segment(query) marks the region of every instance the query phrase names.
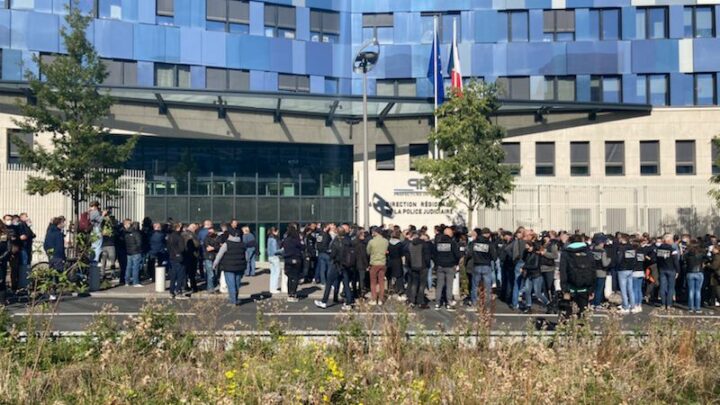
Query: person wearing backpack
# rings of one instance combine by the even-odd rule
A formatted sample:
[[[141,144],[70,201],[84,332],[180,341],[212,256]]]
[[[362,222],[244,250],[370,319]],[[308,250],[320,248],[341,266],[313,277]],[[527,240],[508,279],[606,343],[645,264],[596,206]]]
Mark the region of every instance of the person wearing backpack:
[[[673,235],[667,234],[663,236],[662,244],[656,249],[656,259],[660,280],[660,285],[659,294],[661,299],[661,303],[666,311],[673,306],[673,302],[675,294],[675,284],[680,268],[679,254],[678,249],[673,246]]]
[[[317,307],[322,309],[326,309],[331,289],[334,288],[336,296],[339,288],[339,284],[335,280],[342,279],[345,301],[341,309],[348,310],[354,305],[352,291],[350,287],[350,276],[356,262],[356,254],[350,238],[343,227],[337,227],[337,235],[330,245],[330,254],[331,264],[322,300],[314,302]]]
[[[371,298],[373,304],[380,304],[384,303],[384,298],[386,263],[386,255],[388,250],[389,244],[388,240],[383,237],[382,233],[382,229],[375,226],[372,230],[372,239],[368,242],[366,251],[369,257]]]
[[[560,279],[560,287],[565,301],[572,301],[578,308],[580,316],[586,308],[591,297],[591,291],[595,283],[596,275],[596,271],[593,265],[593,256],[588,245],[584,241],[582,235],[571,235],[560,256],[560,263],[559,267]],[[572,314],[572,305],[564,305],[565,313],[560,315],[569,318]]]
[[[597,310],[602,309],[602,303],[606,281],[608,274],[608,268],[610,265],[611,261],[607,254],[605,243],[607,242],[607,238],[602,234],[600,233],[593,236],[592,245],[593,264],[596,274],[596,279],[593,303],[594,309]]]
[[[406,247],[405,257],[405,261],[409,269],[409,279],[407,295],[409,305],[412,307],[417,307],[421,309],[427,309],[428,307],[424,292],[426,287],[427,275],[430,267],[431,255],[430,245],[415,232],[410,235],[410,240]]]
[[[469,245],[466,252],[466,258],[472,259],[472,272],[470,294],[470,300],[473,307],[477,305],[478,301],[478,288],[481,280],[483,284],[484,294],[484,308],[487,312],[491,309],[493,276],[492,263],[497,259],[496,243],[491,242],[491,231],[487,228],[481,229],[474,229],[474,237],[472,241]]]

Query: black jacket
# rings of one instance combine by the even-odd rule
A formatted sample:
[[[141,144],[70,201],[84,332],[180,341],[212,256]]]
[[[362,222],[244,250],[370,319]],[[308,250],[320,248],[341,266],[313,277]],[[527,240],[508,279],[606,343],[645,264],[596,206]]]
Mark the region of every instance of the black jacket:
[[[356,270],[366,270],[369,266],[369,258],[367,254],[367,239],[361,241],[359,238],[355,238],[352,242],[356,253]]]
[[[469,244],[466,254],[466,256],[472,258],[474,266],[486,266],[491,264],[497,257],[496,244],[490,240],[481,236]]]
[[[247,266],[246,253],[246,246],[240,237],[230,237],[225,242],[220,249],[215,260],[218,261],[218,269],[225,272],[234,273],[244,272]]]
[[[186,242],[181,233],[176,231],[174,231],[168,235],[167,240],[167,248],[169,260],[177,262],[182,262],[187,248]]]
[[[656,252],[656,256],[657,266],[659,271],[680,271],[679,252],[670,245],[666,244],[662,244],[657,248]]]
[[[126,255],[134,255],[142,253],[142,236],[140,231],[134,227],[130,227],[130,228],[123,231],[126,250]]]
[[[301,261],[303,257],[303,245],[299,238],[291,237],[286,237],[281,243],[281,247],[283,250],[283,256],[286,261],[296,260]]]
[[[432,251],[431,244],[419,238],[416,238],[411,241],[405,246],[405,260],[406,266],[413,270],[421,270],[412,266],[413,260],[413,252],[417,251],[421,251],[421,257],[422,265],[426,270],[430,267],[432,255]]]
[[[330,258],[332,262],[336,265],[340,267],[342,262],[344,250],[345,249],[353,246],[349,236],[338,236],[330,243]]]
[[[458,265],[461,255],[457,244],[453,239],[444,234],[439,237],[434,246],[433,255],[433,259],[436,265],[440,267],[454,267]]]
[[[205,238],[203,242],[203,256],[205,260],[214,261],[218,252],[220,249],[221,244],[218,238],[218,234],[208,234]],[[208,246],[214,248],[214,250],[210,251],[207,250]]]

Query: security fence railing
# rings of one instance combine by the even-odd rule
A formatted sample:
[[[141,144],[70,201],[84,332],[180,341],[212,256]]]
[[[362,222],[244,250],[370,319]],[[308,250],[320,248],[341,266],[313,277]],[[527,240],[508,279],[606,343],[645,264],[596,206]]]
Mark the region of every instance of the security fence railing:
[[[625,185],[615,184],[582,185],[540,184],[517,184],[507,201],[499,210],[479,210],[479,224],[495,228],[500,227],[510,229],[519,226],[531,227],[536,230],[550,229],[579,230],[586,233],[623,231],[628,232],[648,232],[656,235],[665,232],[688,232],[694,235],[720,232],[720,219],[716,208],[708,193],[711,187],[707,181],[699,180],[670,182],[658,179],[658,184]]]

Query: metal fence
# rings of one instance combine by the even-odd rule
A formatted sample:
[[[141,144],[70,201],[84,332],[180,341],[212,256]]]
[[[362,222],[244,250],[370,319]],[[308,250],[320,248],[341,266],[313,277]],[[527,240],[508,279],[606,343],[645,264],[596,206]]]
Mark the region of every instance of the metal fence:
[[[700,180],[671,182],[658,178],[658,185],[620,185],[616,184],[580,185],[562,185],[518,184],[500,210],[480,210],[478,219],[481,225],[496,228],[514,229],[519,226],[531,227],[536,230],[552,229],[579,230],[586,233],[623,231],[628,232],[648,232],[655,235],[667,232],[687,232],[695,235],[720,232],[720,221],[717,210],[708,194],[710,187],[708,182]]]
[[[34,231],[38,236],[39,240],[43,239],[46,231],[46,226],[53,217],[64,215],[69,219],[72,214],[72,204],[69,198],[58,193],[43,196],[35,195],[28,195],[25,191],[26,182],[29,176],[38,174],[23,166],[15,164],[7,164],[7,170],[0,171],[0,212],[5,213],[18,214],[24,212],[28,213],[34,224]],[[116,218],[129,218],[140,220],[144,214],[145,208],[145,199],[144,195],[145,185],[145,175],[143,170],[126,170],[123,175],[118,181],[119,196],[114,198],[107,197],[98,199],[103,207],[114,207],[113,211]],[[86,209],[89,202],[83,202],[80,210]]]

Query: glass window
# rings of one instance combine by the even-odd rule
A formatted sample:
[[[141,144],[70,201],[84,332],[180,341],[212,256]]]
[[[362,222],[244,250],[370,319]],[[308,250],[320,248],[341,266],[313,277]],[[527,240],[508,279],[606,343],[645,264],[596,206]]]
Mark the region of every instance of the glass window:
[[[530,100],[530,82],[529,77],[499,77],[496,81],[496,83],[500,89],[500,94],[504,97],[515,100]]]
[[[382,44],[393,43],[393,37],[394,15],[391,13],[372,13],[368,14],[363,14],[363,42],[376,37]]]
[[[717,144],[715,139],[714,138],[711,142],[711,154],[712,174],[715,175],[720,175],[720,167],[717,163],[720,158],[720,149]]]
[[[227,86],[226,79],[226,69],[212,68],[208,67],[206,70],[206,88],[210,90],[225,90]]]
[[[265,14],[264,18],[265,22],[265,35],[271,37],[276,37],[292,39],[295,37],[296,21],[296,11],[295,7],[273,5],[269,4],[265,4]]]
[[[98,15],[100,18],[113,19],[122,19],[122,0],[99,0],[99,11]]]
[[[656,175],[660,174],[659,165],[659,141],[640,141],[640,175]]]
[[[575,78],[570,76],[549,76],[545,78],[545,100],[570,101],[575,101]]]
[[[711,73],[698,73],[694,75],[694,104],[701,106],[713,105],[716,104],[716,93],[715,74]]]
[[[639,39],[658,39],[667,38],[667,7],[651,7],[649,8],[637,8],[636,13],[636,33]]]
[[[695,140],[678,140],[675,145],[676,157],[676,175],[691,175],[695,174]]]
[[[536,160],[536,176],[554,176],[555,154],[555,142],[538,142],[535,144]]]
[[[137,64],[133,61],[126,61],[106,59],[100,59],[105,65],[108,75],[102,83],[106,85],[117,86],[135,86],[137,83]]]
[[[206,7],[206,19],[207,17],[206,27],[208,30],[232,32],[237,33],[249,33],[249,2],[244,0],[207,0]]]
[[[309,93],[310,89],[309,80],[309,76],[298,75],[282,74],[278,74],[278,90],[280,91],[302,93]]]
[[[376,81],[376,95],[384,97],[417,97],[416,86],[416,81],[413,79],[402,80],[390,79],[381,79]]]
[[[570,162],[571,160],[570,172],[571,176],[589,176],[590,172],[590,143],[586,141],[582,141],[578,142],[570,142]]]
[[[170,17],[174,16],[174,0],[156,0],[156,15]]]
[[[624,175],[624,141],[605,141],[605,174],[608,176],[620,176]]]
[[[240,70],[228,69],[228,90],[237,91],[248,91],[250,88],[249,83],[250,79],[250,75],[249,71],[244,70]]]
[[[520,173],[520,163],[521,159],[520,150],[520,142],[506,142],[501,144],[505,153],[503,164],[507,165],[511,165],[511,174],[517,177]]]
[[[339,92],[338,78],[325,78],[325,94],[330,94],[332,95],[340,93]]]
[[[18,146],[13,142],[13,138],[17,139],[28,145],[33,145],[33,134],[31,133],[20,132],[19,130],[13,129],[8,129],[7,144],[7,149],[8,153],[7,158],[7,164],[21,164],[20,152]]]
[[[648,75],[646,80],[647,84],[647,91],[649,103],[658,106],[664,106],[669,104],[668,78],[667,75],[661,74],[659,75]]]
[[[647,95],[647,81],[646,76],[638,75],[636,78],[636,97],[638,98],[638,102],[643,103],[647,103],[648,100]]]
[[[376,170],[395,170],[395,145],[391,144],[377,144],[376,147]]]
[[[620,103],[622,100],[622,93],[621,76],[591,76],[591,102]]]
[[[574,40],[575,26],[575,19],[574,10],[545,10],[543,16],[543,24],[544,40],[549,41],[570,41]]]
[[[684,27],[684,36],[687,38],[709,38],[714,37],[715,27],[714,20],[714,8],[711,6],[699,6],[695,7],[687,6],[684,9],[683,19]]]
[[[433,39],[434,22],[436,17],[438,22],[437,29],[441,43],[451,43],[453,38],[453,21],[456,24],[458,37],[458,42],[460,42],[461,26],[461,22],[460,13],[456,11],[451,12],[422,12],[421,16],[422,32],[421,43],[432,43]]]
[[[425,144],[410,144],[409,148],[410,170],[416,170],[415,166],[415,162],[419,159],[423,158],[427,158],[429,154],[429,146],[426,142]]]
[[[185,66],[177,65],[177,87],[182,88],[191,88],[190,73],[190,66]]]
[[[173,65],[159,64],[155,64],[155,86],[160,87],[175,87],[174,70]]]
[[[599,40],[619,40],[621,37],[621,17],[620,10],[615,8],[611,9],[592,9],[590,12],[590,33],[592,38]]]
[[[508,17],[508,42],[526,42],[529,40],[528,13],[527,11],[508,11],[506,13]]]
[[[339,13],[335,12],[319,10],[310,10],[310,21],[311,41],[316,42],[329,42],[336,43],[338,40],[340,32]]]

